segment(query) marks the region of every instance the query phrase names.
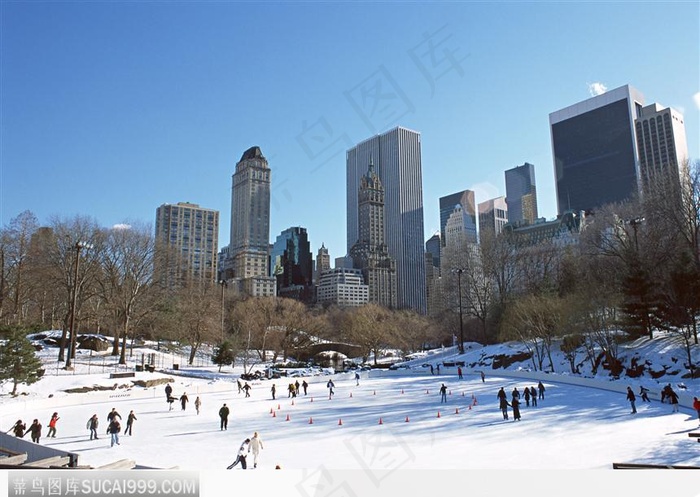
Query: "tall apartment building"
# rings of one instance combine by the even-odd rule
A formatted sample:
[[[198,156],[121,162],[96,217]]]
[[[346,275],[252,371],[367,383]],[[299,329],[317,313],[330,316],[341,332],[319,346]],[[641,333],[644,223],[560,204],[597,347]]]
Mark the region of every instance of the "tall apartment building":
[[[317,288],[317,303],[323,305],[336,305],[342,307],[358,307],[369,303],[369,286],[365,283],[361,270],[339,267],[334,269],[329,269],[322,274]]]
[[[495,234],[499,234],[503,231],[503,227],[508,223],[508,208],[505,196],[500,196],[478,204],[479,216],[479,227],[482,234],[487,230],[492,230]]]
[[[385,190],[385,237],[389,255],[396,260],[397,280],[397,307],[412,309],[422,314],[426,314],[426,290],[423,240],[424,239],[421,155],[421,138],[419,133],[402,127],[397,127],[384,133],[370,138],[349,149],[346,154],[347,202],[347,252],[359,240],[358,193],[361,179],[366,173],[368,164],[373,160],[378,175]]]
[[[655,103],[642,108],[635,122],[635,130],[640,166],[642,185],[661,173],[669,173],[678,178],[688,158],[687,142],[683,115],[675,109],[663,107]]]
[[[440,222],[440,231],[442,246],[445,247],[446,235],[445,231],[448,219],[453,213],[456,206],[460,206],[463,213],[462,221],[463,221],[465,235],[473,242],[477,242],[477,216],[475,198],[475,193],[470,190],[464,190],[439,198]]]
[[[357,241],[351,248],[349,252],[352,258],[354,268],[361,270],[365,282],[369,288],[369,302],[395,309],[397,300],[397,285],[396,262],[389,254],[387,245],[385,241],[384,192],[381,181],[376,173],[370,159],[369,168],[366,175],[361,179],[358,195],[358,215],[359,237]]]
[[[276,278],[277,296],[292,298],[309,303],[313,298],[313,262],[306,228],[300,227],[290,227],[277,236],[271,252],[271,269],[270,276]]]
[[[589,211],[606,204],[625,201],[638,190],[639,162],[634,123],[644,105],[644,96],[628,84],[549,114],[554,165],[558,214],[562,215],[566,211]]]
[[[534,165],[526,162],[524,164],[505,171],[506,201],[508,208],[508,222],[514,224],[522,223],[532,224],[538,217],[535,172]]]
[[[245,151],[240,160],[232,177],[231,227],[228,253],[222,279],[235,283],[239,292],[252,296],[275,296],[275,279],[269,275],[269,246],[271,170],[259,147],[255,146]]]
[[[440,233],[435,233],[431,238],[426,241],[425,246],[426,253],[430,254],[431,258],[431,263],[434,267],[439,268],[440,266],[440,254],[442,245]]]
[[[169,286],[190,281],[215,281],[217,276],[218,260],[217,255],[218,247],[219,211],[203,208],[196,204],[185,202],[174,204],[164,204],[156,209],[155,237],[158,253],[156,259],[156,273],[163,284]]]

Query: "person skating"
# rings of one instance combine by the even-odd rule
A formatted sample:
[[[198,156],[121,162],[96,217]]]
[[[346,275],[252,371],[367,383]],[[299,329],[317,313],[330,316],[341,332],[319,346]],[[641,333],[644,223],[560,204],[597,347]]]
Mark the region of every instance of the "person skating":
[[[54,412],[51,417],[49,423],[49,429],[47,434],[47,438],[55,438],[56,436],[56,428],[58,419],[60,419],[57,412]]]
[[[179,399],[181,404],[181,410],[186,410],[186,407],[187,403],[189,400],[187,395],[184,391],[182,395]]]
[[[700,400],[696,397],[694,397],[692,406],[695,411],[696,411],[698,415],[698,419],[700,422]]]
[[[305,379],[304,381],[303,379],[302,386],[302,387],[304,391],[304,395],[307,395],[307,389],[309,385],[308,384]]]
[[[97,439],[98,439],[98,436],[97,429],[99,425],[99,420],[97,414],[93,414],[93,415],[87,422],[86,426],[90,431],[90,440]]]
[[[532,402],[532,406],[535,407],[537,406],[537,392],[534,386],[533,386],[531,387],[530,388],[530,395]]]
[[[331,378],[327,383],[327,387],[329,390],[329,399],[331,399],[334,394],[334,383]]]
[[[482,383],[486,382],[485,381],[485,374],[482,370],[480,373]]]
[[[238,391],[239,395],[243,390],[243,386],[240,379],[237,379],[237,383]]]
[[[510,405],[507,401],[505,395],[503,396],[499,396],[499,408],[501,409],[503,417],[504,420],[508,420],[508,408]]]
[[[34,419],[28,430],[31,435],[32,442],[39,443],[40,441],[42,426],[38,419]]]
[[[501,387],[498,392],[497,395],[497,399],[501,400],[502,399],[507,400],[507,395],[505,392],[504,387]]]
[[[166,402],[169,401],[169,400],[172,395],[172,388],[170,384],[165,385]]]
[[[520,399],[520,393],[517,388],[516,386],[511,393],[512,399]]]
[[[631,408],[632,409],[631,414],[636,414],[637,412],[635,404],[636,399],[635,395],[632,390],[628,385],[627,390],[627,394],[626,399],[630,402]]]
[[[176,400],[177,400],[174,396],[170,396],[167,401],[169,405],[169,410],[170,412],[173,408],[173,405]]]
[[[514,421],[518,421],[521,420],[520,407],[520,401],[519,399],[514,397],[511,401],[511,406],[513,410],[513,413]]]
[[[525,387],[523,392],[523,396],[526,403],[526,407],[529,407],[530,405],[530,393],[529,388]]]
[[[457,371],[458,375],[458,379],[463,379],[463,375],[461,367],[458,366]]]
[[[243,387],[242,387],[245,392],[245,398],[250,397],[250,393],[251,387],[246,381]]]
[[[26,433],[26,428],[27,430],[26,424],[20,419],[16,421],[16,422],[10,429],[13,433],[15,437],[22,438],[23,438]]]
[[[226,403],[224,403],[222,407],[221,407],[219,411],[220,423],[220,431],[227,430],[228,419],[229,413],[230,415],[230,410]]]
[[[357,370],[355,373],[356,386],[359,386],[360,376],[360,374]]]
[[[121,415],[116,411],[116,408],[112,408],[112,409],[108,415],[107,417],[108,423],[117,418],[120,420],[122,419]]]
[[[648,395],[649,390],[643,386],[640,386],[640,391],[639,393],[641,397],[642,401],[649,402],[650,402]]]
[[[544,400],[545,396],[545,387],[541,381],[539,381],[538,384],[539,395],[539,399],[540,399]]]
[[[127,422],[125,432],[125,434],[132,435],[132,431],[133,423],[137,419],[133,410],[131,410],[127,418]]]
[[[445,384],[443,382],[439,390],[441,397],[441,403],[446,403],[447,401],[447,388]]]
[[[197,396],[194,403],[197,415],[199,415],[201,406],[201,401],[199,396]]]
[[[275,400],[276,396],[276,387],[274,383],[271,388],[271,392],[272,400]]]
[[[670,403],[672,406],[672,412],[679,412],[679,399],[678,395],[673,389],[669,387],[667,395]]]
[[[257,468],[258,459],[260,450],[264,448],[262,441],[257,431],[255,431],[253,436],[249,443],[248,452],[252,451],[253,455],[253,468]]]
[[[121,425],[118,419],[115,416],[110,422],[107,431],[111,437],[111,446],[112,448],[115,444],[120,445],[119,438],[119,434],[121,430]]]
[[[248,449],[248,444],[250,443],[250,439],[246,438],[242,443],[238,451],[237,456],[233,463],[226,468],[231,469],[240,463],[242,468],[243,469],[247,469],[247,464],[246,457]]]

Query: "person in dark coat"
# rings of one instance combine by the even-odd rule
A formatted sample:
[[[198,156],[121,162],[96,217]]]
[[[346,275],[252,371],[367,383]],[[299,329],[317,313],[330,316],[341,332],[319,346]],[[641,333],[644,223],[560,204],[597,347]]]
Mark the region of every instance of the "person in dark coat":
[[[635,404],[636,399],[635,395],[632,390],[628,385],[627,390],[627,394],[626,398],[630,403],[632,409],[631,414],[633,414],[637,413],[636,407]]]
[[[189,400],[187,395],[185,391],[179,399],[181,404],[181,408],[183,411],[187,409],[186,408],[187,403]]]
[[[220,421],[220,430],[227,430],[228,418],[230,411],[229,407],[228,407],[225,402],[222,407],[221,407],[219,411]]]
[[[532,404],[534,408],[535,407],[537,406],[537,392],[534,386],[530,387],[530,396],[532,400]]]
[[[20,418],[12,427],[10,430],[16,436],[14,437],[23,438],[26,433],[26,429],[27,429],[26,425]]]
[[[251,387],[246,381],[243,387],[242,387],[245,392],[245,397],[250,397],[250,391]]]
[[[168,397],[167,401],[169,405],[169,410],[172,410],[173,406],[173,404],[177,399],[173,396],[169,396],[171,397]]]
[[[304,395],[307,395],[308,382],[307,384],[306,380],[303,380],[302,385],[302,387],[304,391]]]
[[[518,398],[514,398],[511,400],[511,404],[513,411],[513,416],[515,421],[517,421],[521,420],[520,407],[519,409],[520,403],[520,402]]]
[[[90,440],[94,439],[98,439],[97,430],[97,429],[99,425],[99,420],[97,414],[93,414],[93,415],[88,421],[86,425],[86,426],[90,431]]]
[[[679,412],[679,399],[678,395],[673,389],[669,387],[669,390],[667,395],[670,403],[672,406],[672,412]]]
[[[441,397],[441,403],[446,403],[447,401],[447,388],[445,384],[443,382],[439,390]]]
[[[510,404],[507,401],[506,396],[501,396],[503,397],[499,397],[499,407],[502,411],[503,417],[504,420],[508,420],[508,408]]]
[[[274,383],[271,388],[272,401],[273,400],[275,400],[276,392],[276,387]]]
[[[172,388],[170,384],[167,384],[165,387],[166,401],[168,401],[172,394]]]
[[[122,419],[121,415],[116,411],[116,408],[112,408],[112,409],[108,415],[107,418],[108,422],[110,422],[114,419],[118,418],[120,420]]]
[[[125,432],[125,434],[132,435],[132,431],[133,423],[137,419],[133,410],[131,410],[127,418],[127,422]]]
[[[237,456],[233,463],[226,468],[231,469],[240,463],[242,469],[247,469],[247,463],[246,459],[248,450],[248,446],[250,442],[250,438],[246,438],[241,445],[238,451]]]
[[[520,394],[516,386],[511,393],[512,399],[518,399],[520,398]]]
[[[39,443],[41,435],[42,426],[38,419],[34,419],[28,430],[30,432],[32,441],[36,443]]]
[[[539,399],[542,399],[542,401],[545,397],[545,387],[541,381],[539,381],[538,384],[539,395]]]
[[[529,388],[525,387],[524,390],[523,394],[525,402],[526,402],[526,407],[529,407],[530,403],[530,393]]]
[[[109,424],[107,431],[111,436],[111,446],[112,448],[115,444],[120,445],[119,438],[119,434],[121,430],[121,425],[118,419],[114,417]]]
[[[502,399],[507,400],[507,396],[504,390],[504,387],[501,387],[498,392],[497,395],[497,399],[501,400]]]
[[[649,390],[643,386],[640,385],[640,394],[642,401],[649,402],[650,402],[648,395]]]

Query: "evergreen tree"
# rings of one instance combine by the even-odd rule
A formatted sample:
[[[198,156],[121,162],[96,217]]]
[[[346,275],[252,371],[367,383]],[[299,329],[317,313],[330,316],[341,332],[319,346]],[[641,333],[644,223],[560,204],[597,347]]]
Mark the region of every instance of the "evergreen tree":
[[[219,366],[219,373],[222,366],[233,365],[235,358],[235,353],[233,349],[232,345],[229,341],[225,341],[221,344],[215,348],[215,352],[212,356],[212,362]]]
[[[11,331],[5,342],[0,345],[0,381],[13,380],[13,388],[11,395],[16,395],[18,384],[23,383],[29,385],[38,381],[43,374],[42,363],[36,355],[35,350],[31,342],[27,339],[24,331],[20,329],[16,329]]]

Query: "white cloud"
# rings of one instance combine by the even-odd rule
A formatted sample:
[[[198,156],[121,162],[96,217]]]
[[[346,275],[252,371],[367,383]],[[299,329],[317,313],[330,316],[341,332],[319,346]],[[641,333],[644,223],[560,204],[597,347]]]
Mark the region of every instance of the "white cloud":
[[[596,82],[592,83],[588,83],[588,89],[591,96],[597,96],[602,94],[606,92],[607,88],[603,83],[599,82]]]
[[[700,109],[700,92],[698,92],[693,95],[693,101],[694,101],[697,108]]]
[[[131,225],[125,224],[115,224],[113,227],[113,229],[118,230],[126,230],[131,229]]]

